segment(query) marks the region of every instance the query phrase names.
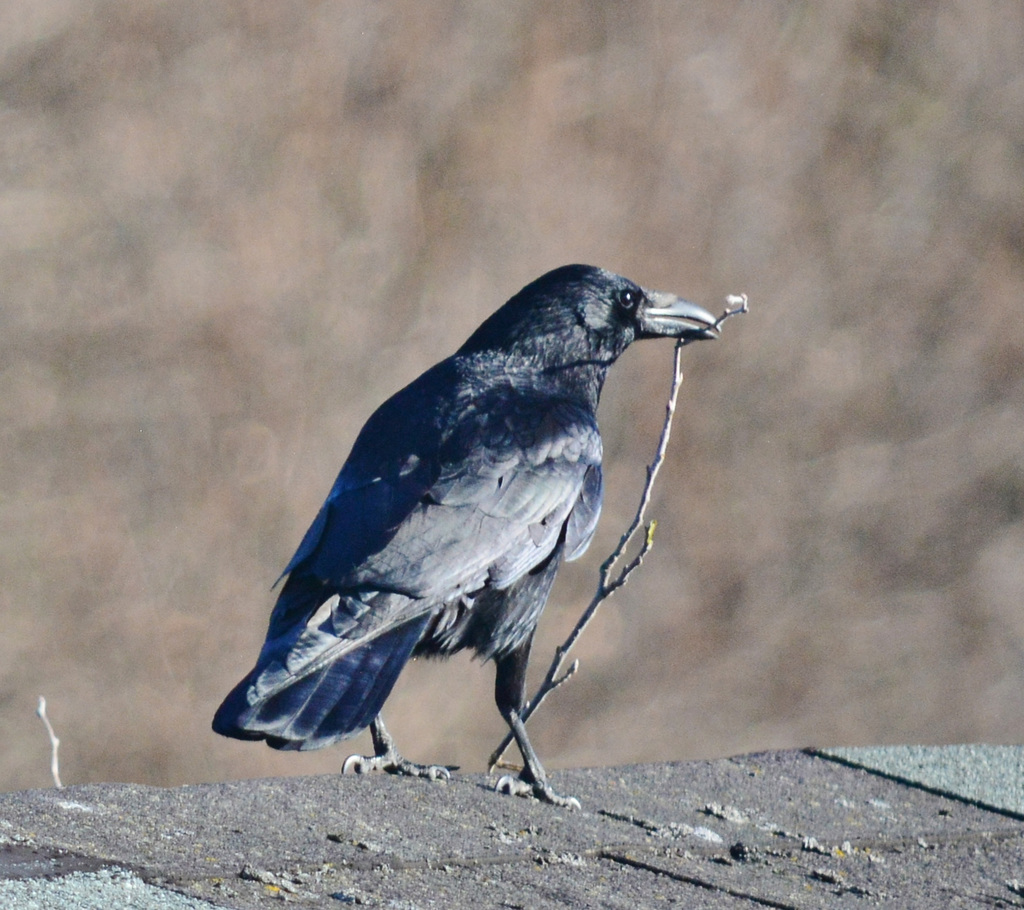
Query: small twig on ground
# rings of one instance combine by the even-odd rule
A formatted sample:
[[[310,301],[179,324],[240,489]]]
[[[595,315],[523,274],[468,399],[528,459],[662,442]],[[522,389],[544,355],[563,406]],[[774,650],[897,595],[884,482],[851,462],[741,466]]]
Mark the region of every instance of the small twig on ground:
[[[641,564],[652,547],[657,521],[653,520],[644,525],[645,514],[651,499],[654,483],[665,458],[679,390],[683,376],[681,368],[681,350],[689,342],[681,339],[675,344],[672,376],[666,408],[666,414],[654,458],[647,468],[647,477],[634,518],[613,551],[600,567],[598,584],[595,594],[565,641],[556,648],[553,659],[545,676],[536,693],[521,713],[523,722],[527,722],[549,694],[573,677],[579,668],[579,662],[576,658],[563,673],[562,666],[568,654],[607,598],[626,583],[629,577]],[[729,317],[747,313],[749,309],[747,294],[727,295],[727,307],[714,324],[716,331]],[[643,541],[636,555],[612,577],[613,571],[642,525],[644,529]],[[488,763],[490,772],[499,766],[511,767],[500,760],[514,738],[509,731],[491,755]]]
[[[59,769],[58,750],[60,742],[46,714],[46,698],[40,695],[36,712],[38,717],[42,720],[48,734],[51,745],[51,772],[55,787],[58,788],[63,788],[59,773]]]

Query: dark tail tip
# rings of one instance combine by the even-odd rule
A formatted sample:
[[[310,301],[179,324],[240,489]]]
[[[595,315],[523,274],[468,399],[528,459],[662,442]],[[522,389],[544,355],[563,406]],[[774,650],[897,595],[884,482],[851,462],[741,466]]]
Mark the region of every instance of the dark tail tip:
[[[254,741],[263,739],[265,735],[260,732],[247,729],[242,725],[242,715],[250,710],[246,694],[251,682],[251,673],[235,686],[216,711],[212,723],[212,728],[215,733],[227,737],[242,740]]]

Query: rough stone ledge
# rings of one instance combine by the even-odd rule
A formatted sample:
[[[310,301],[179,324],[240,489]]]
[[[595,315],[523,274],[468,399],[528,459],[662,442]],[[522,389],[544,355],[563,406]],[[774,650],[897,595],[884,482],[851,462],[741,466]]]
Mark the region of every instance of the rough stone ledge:
[[[93,906],[80,900],[94,890],[97,906],[109,906],[109,884],[131,891],[130,907],[267,907],[281,904],[468,908],[493,907],[637,907],[665,901],[701,907],[862,908],[871,904],[945,908],[955,903],[1024,907],[1024,824],[1014,807],[982,802],[973,791],[957,792],[957,762],[970,782],[972,752],[945,754],[942,788],[923,778],[920,749],[900,774],[900,749],[869,753],[800,751],[757,754],[713,761],[566,770],[553,775],[556,788],[581,799],[579,812],[494,793],[492,778],[461,774],[448,783],[373,775],[362,777],[323,776],[240,781],[165,789],[130,784],[104,784],[0,794],[0,907],[17,896],[24,906]],[[1020,768],[1023,749],[997,754],[997,767]],[[55,890],[75,882],[78,904]],[[1004,791],[1021,793],[1019,778]]]

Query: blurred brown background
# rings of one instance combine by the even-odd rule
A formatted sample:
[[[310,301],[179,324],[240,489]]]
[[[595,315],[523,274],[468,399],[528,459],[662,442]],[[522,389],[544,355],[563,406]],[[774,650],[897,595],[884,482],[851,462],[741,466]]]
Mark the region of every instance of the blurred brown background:
[[[1024,740],[1024,7],[1017,0],[661,2],[280,2],[25,0],[0,4],[0,611],[0,788],[49,786],[48,741],[33,709],[44,693],[60,738],[64,783],[125,779],[159,784],[332,770],[368,740],[301,757],[214,737],[208,723],[223,694],[253,663],[274,596],[268,591],[315,514],[363,421],[379,402],[459,344],[484,317],[530,279],[566,261],[597,263],[721,311],[726,293],[747,291],[753,313],[729,323],[723,341],[689,348],[672,449],[651,508],[660,525],[652,558],[582,639],[580,675],[535,718],[533,740],[550,767],[698,757],[798,745]],[[602,408],[609,498],[595,546],[563,573],[542,624],[533,668],[537,677],[593,590],[596,569],[632,513],[662,419],[672,345],[634,347],[612,373]],[[464,658],[411,667],[388,704],[390,725],[407,756],[479,770],[504,729],[491,700],[492,669]]]

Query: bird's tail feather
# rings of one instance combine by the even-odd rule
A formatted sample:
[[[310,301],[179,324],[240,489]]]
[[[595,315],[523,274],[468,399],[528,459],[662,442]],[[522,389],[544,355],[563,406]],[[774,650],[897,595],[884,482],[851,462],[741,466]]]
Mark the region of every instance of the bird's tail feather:
[[[217,711],[213,723],[213,731],[229,737],[252,740],[265,739],[272,748],[291,750],[310,750],[324,747],[354,734],[365,727],[376,717],[428,622],[429,616],[423,615],[391,629],[284,687],[259,696],[256,681],[263,670],[259,665],[234,688]]]

